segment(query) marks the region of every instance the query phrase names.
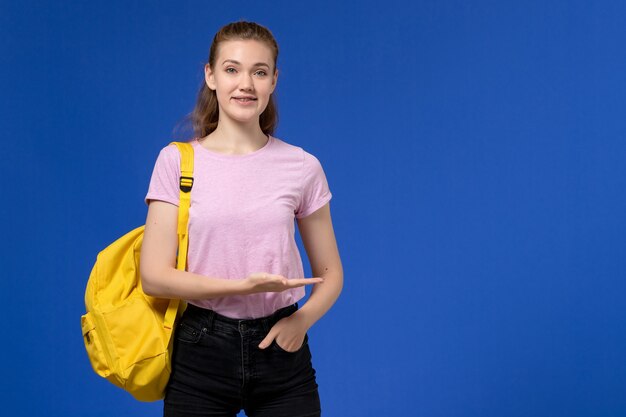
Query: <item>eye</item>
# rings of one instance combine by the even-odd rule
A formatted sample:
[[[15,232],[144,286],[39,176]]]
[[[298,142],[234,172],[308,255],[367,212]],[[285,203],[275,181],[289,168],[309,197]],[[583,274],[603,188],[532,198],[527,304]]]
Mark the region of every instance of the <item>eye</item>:
[[[230,70],[236,71],[236,69],[232,67],[229,67],[225,69],[225,73],[226,72],[230,74],[234,74]],[[265,76],[267,75],[266,71],[262,70],[258,70],[256,73],[256,74],[260,74],[261,76]]]

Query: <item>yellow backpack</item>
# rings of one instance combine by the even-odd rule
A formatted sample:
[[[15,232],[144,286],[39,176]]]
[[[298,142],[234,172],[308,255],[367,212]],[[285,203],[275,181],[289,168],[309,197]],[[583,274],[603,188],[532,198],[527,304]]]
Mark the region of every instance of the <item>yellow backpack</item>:
[[[80,318],[85,347],[94,371],[114,384],[124,389],[141,401],[155,401],[163,398],[165,390],[171,371],[172,335],[175,323],[187,306],[185,302],[178,299],[164,299],[148,296],[142,291],[139,266],[139,259],[145,226],[140,226],[121,237],[99,253],[88,280],[85,294],[86,314]],[[186,266],[188,243],[188,221],[191,189],[193,184],[193,148],[189,143],[171,142],[177,146],[181,154],[180,196],[178,219],[178,244],[177,269],[185,270]]]

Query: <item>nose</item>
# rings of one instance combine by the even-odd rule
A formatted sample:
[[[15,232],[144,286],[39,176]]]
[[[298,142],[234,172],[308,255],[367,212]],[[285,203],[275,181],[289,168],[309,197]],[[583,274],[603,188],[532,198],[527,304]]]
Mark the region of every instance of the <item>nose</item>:
[[[240,82],[240,89],[243,90],[247,91],[251,90],[253,85],[251,77],[247,75],[243,75],[243,76]]]

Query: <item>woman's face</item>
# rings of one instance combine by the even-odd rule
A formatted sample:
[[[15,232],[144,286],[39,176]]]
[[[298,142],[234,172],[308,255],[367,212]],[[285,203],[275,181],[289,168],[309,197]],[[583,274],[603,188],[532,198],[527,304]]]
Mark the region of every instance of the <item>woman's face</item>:
[[[258,122],[259,117],[267,106],[269,99],[275,88],[277,79],[277,71],[273,73],[273,58],[271,49],[263,43],[255,40],[234,40],[222,42],[218,50],[214,70],[212,71],[209,65],[205,65],[205,80],[209,88],[216,91],[219,107],[220,117],[227,117],[240,122]],[[243,101],[242,97],[251,97]]]

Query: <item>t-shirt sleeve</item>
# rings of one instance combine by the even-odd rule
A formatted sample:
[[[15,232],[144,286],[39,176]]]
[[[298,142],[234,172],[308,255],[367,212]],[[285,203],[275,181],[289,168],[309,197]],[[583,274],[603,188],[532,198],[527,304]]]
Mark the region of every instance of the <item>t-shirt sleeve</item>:
[[[161,150],[157,158],[150,181],[148,191],[144,201],[149,204],[150,200],[161,200],[179,206],[180,154],[175,145],[168,145]]]
[[[295,213],[295,217],[299,219],[307,216],[314,212],[326,204],[332,197],[324,171],[320,162],[314,155],[304,151],[304,157],[302,183],[302,187],[300,203]]]

